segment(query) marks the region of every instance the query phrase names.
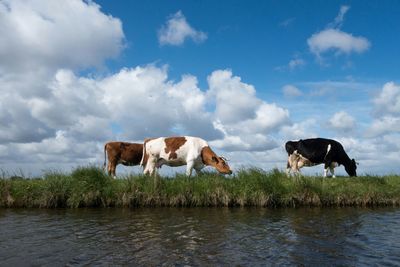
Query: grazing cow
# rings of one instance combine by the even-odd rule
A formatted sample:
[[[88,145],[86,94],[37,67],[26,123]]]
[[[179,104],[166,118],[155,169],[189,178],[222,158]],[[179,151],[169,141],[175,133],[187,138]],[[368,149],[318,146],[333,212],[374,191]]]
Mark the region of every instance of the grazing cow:
[[[132,166],[139,165],[142,157],[143,149],[143,144],[123,142],[107,142],[104,147],[104,169],[106,166],[106,156],[108,156],[108,163],[107,168],[108,174],[116,178],[116,168],[118,164],[122,164],[126,166]]]
[[[163,137],[145,140],[143,148],[143,156],[141,164],[144,168],[144,174],[156,175],[156,169],[164,165],[173,167],[178,166],[187,165],[186,171],[186,175],[191,176],[193,167],[197,173],[200,173],[201,169],[206,165],[216,168],[220,173],[227,174],[233,173],[223,157],[218,157],[211,149],[206,141],[197,137],[183,136],[181,137]]]
[[[297,173],[304,166],[313,166],[324,163],[324,177],[326,177],[329,169],[333,177],[335,177],[334,172],[334,168],[340,165],[344,165],[346,172],[351,176],[356,176],[356,163],[354,159],[350,159],[344,150],[343,146],[338,142],[334,140],[321,138],[315,138],[313,139],[307,139],[296,141],[289,141],[285,144],[285,148],[288,154],[287,173],[291,170]]]

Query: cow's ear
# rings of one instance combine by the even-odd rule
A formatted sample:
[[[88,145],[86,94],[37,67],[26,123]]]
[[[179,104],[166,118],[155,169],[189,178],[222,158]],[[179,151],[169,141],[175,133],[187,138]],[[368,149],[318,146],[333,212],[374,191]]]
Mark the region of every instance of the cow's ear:
[[[218,163],[218,158],[214,156],[212,156],[212,160],[213,162]]]

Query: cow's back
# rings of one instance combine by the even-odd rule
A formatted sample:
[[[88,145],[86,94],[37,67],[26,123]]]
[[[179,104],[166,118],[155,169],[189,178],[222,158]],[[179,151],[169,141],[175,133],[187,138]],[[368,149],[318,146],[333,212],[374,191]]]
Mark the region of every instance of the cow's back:
[[[153,139],[145,142],[146,148],[145,146],[146,154],[154,157],[163,159],[168,162],[175,161],[184,161],[186,162],[189,158],[193,159],[200,156],[203,147],[207,146],[207,142],[201,138],[188,136],[181,136],[179,137],[162,137]]]
[[[313,138],[311,139],[306,139],[298,141],[297,149],[298,153],[309,160],[314,163],[323,163],[328,152],[332,150],[336,151],[340,149],[343,149],[341,145],[336,141],[331,139],[319,138]]]
[[[188,160],[192,160],[197,158],[200,156],[202,148],[208,144],[202,138],[187,136],[183,136],[181,137],[176,137],[166,138],[165,142],[166,146],[162,154],[164,159],[170,161],[174,161],[174,160],[186,162]]]

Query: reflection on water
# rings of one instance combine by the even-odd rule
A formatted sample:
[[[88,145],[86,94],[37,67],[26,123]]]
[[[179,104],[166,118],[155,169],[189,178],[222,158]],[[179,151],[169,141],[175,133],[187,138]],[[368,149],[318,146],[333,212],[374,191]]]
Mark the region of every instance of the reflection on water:
[[[396,266],[400,265],[400,209],[361,209],[357,208],[321,209],[315,208],[291,209],[193,208],[189,209],[169,208],[146,208],[139,209],[27,210],[29,209],[0,210],[0,265],[5,266],[38,265],[42,266],[67,265],[106,265],[177,266],[232,265],[252,266],[259,265],[337,265],[356,266],[363,265],[379,265]]]

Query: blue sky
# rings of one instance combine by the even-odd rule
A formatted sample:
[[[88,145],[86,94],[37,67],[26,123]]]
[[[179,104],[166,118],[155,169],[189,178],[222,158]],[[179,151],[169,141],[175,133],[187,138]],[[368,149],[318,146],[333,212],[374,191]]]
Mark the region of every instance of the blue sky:
[[[350,156],[359,162],[359,172],[377,174],[400,172],[400,102],[399,57],[396,52],[400,46],[400,22],[398,18],[400,2],[396,1],[126,1],[67,1],[56,4],[51,1],[7,1],[0,2],[0,31],[3,41],[0,47],[0,90],[3,96],[0,101],[0,168],[10,172],[18,170],[35,175],[49,169],[68,170],[78,165],[101,164],[103,143],[110,140],[140,141],[147,137],[185,134],[203,137],[220,153],[228,157],[233,168],[252,165],[266,169],[284,168],[286,159],[283,144],[288,140],[320,136],[340,140]],[[322,172],[322,166],[306,169],[305,173]],[[132,168],[119,167],[122,172],[130,172]],[[344,174],[342,166],[337,173]]]

